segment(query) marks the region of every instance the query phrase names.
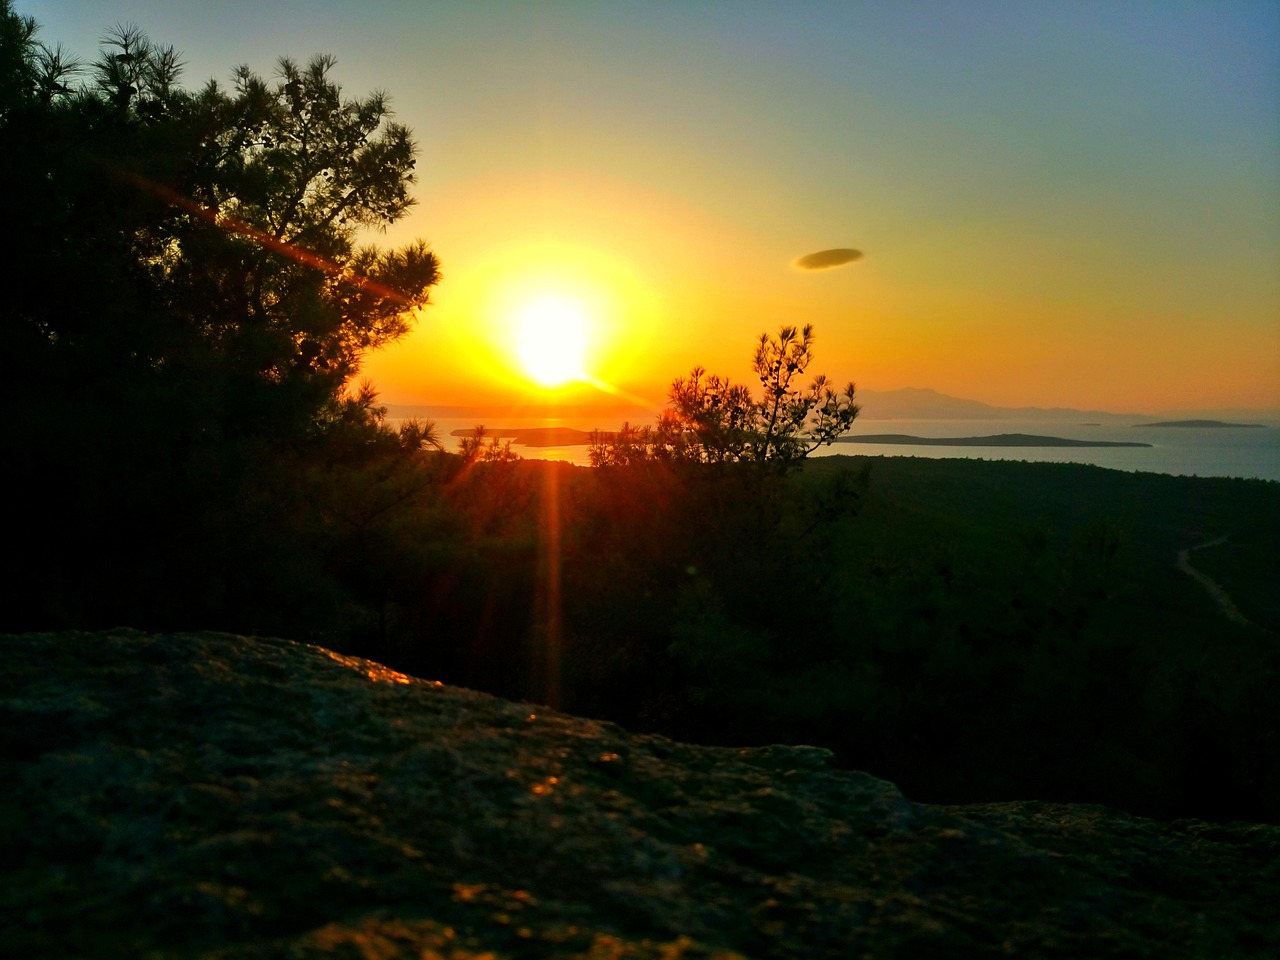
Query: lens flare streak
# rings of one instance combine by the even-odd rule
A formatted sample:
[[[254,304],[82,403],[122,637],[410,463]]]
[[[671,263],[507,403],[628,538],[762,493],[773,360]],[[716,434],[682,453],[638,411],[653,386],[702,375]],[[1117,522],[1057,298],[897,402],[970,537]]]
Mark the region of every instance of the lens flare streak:
[[[116,175],[176,207],[183,209],[230,233],[247,238],[273,251],[307,266],[321,271],[339,281],[408,307],[418,306],[416,302],[391,288],[359,275],[334,262],[204,206],[169,187],[151,180],[132,171],[115,169]]]

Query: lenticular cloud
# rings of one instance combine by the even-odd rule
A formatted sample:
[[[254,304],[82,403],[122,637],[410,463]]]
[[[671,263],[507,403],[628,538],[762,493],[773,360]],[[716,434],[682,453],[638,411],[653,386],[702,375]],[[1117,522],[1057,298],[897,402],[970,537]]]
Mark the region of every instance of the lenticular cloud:
[[[822,270],[844,265],[862,258],[861,250],[846,248],[835,248],[820,251],[803,256],[794,261],[794,265],[799,269],[809,271]]]

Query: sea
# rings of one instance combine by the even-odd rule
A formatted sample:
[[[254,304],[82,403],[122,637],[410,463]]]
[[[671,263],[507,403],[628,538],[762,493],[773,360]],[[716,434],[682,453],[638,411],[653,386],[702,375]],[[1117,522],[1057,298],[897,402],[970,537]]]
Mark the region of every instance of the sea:
[[[1263,424],[1255,427],[1201,427],[1143,426],[1141,420],[1116,418],[1095,422],[1058,419],[1030,420],[1002,419],[858,419],[850,435],[899,434],[927,438],[984,437],[1003,434],[1021,434],[1087,441],[1150,443],[1148,447],[1076,447],[938,446],[877,443],[838,443],[818,449],[814,456],[846,455],[899,456],[1080,463],[1124,471],[1207,477],[1235,477],[1280,481],[1280,421],[1249,421]],[[530,417],[478,409],[463,412],[456,408],[390,407],[388,421],[394,425],[410,416],[433,421],[446,449],[455,450],[462,435],[481,424],[489,431],[558,427],[584,431],[617,429],[624,421],[637,425],[653,423],[654,414],[641,410],[601,414]],[[579,465],[589,465],[587,445],[533,446],[513,443],[512,450],[525,458],[564,461]]]

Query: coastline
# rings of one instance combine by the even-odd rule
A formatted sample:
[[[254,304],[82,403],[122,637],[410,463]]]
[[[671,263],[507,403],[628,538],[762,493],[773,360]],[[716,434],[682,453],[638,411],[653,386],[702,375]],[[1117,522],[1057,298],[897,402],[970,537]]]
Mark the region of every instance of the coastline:
[[[836,443],[868,443],[898,445],[993,447],[1068,447],[1101,448],[1108,447],[1151,448],[1153,444],[1129,441],[1083,440],[1067,438],[1014,433],[985,436],[951,437],[925,437],[903,434],[852,435],[837,438]],[[569,427],[485,428],[485,437],[511,441],[515,445],[534,447],[573,446],[589,444],[592,432]],[[464,437],[472,435],[473,430],[453,429],[449,436]],[[598,431],[603,438],[614,436],[615,431]]]

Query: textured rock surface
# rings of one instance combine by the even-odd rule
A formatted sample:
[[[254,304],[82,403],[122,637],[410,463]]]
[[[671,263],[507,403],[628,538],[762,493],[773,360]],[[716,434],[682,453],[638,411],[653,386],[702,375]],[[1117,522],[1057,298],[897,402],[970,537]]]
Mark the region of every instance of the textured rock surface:
[[[825,751],[808,748],[717,749],[684,745],[424,681],[298,643],[212,634],[156,635],[116,631],[93,634],[29,635],[0,639],[0,861],[0,955],[23,956],[451,958],[488,957],[1272,957],[1280,938],[1280,827],[1156,822],[1089,807],[1023,803],[947,808],[913,804],[892,785],[862,773],[829,769]]]

